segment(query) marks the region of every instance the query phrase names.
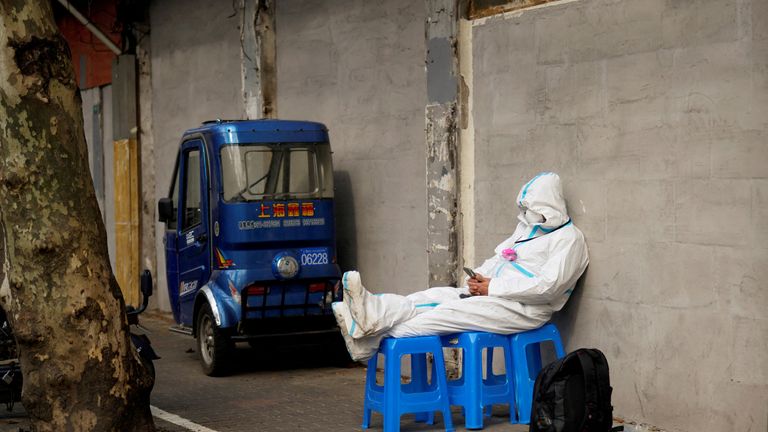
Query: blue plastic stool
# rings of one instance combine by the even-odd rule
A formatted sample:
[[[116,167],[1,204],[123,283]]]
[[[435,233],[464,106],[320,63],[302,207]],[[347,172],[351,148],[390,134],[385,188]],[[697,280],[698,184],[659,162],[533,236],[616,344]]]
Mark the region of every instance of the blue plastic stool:
[[[465,424],[466,429],[483,429],[483,411],[487,407],[489,416],[492,404],[509,404],[510,410],[510,423],[516,423],[514,389],[514,376],[509,341],[507,336],[482,332],[467,332],[442,337],[444,347],[451,348],[460,348],[464,350],[464,360],[462,376],[456,380],[448,382],[448,386],[451,405],[460,405],[464,408]],[[494,375],[493,370],[493,350],[496,346],[504,349],[505,373],[501,375]],[[482,352],[487,347],[486,379],[483,379],[483,371]]]
[[[434,411],[441,411],[447,432],[453,431],[442,345],[439,336],[424,336],[408,338],[386,338],[382,340],[377,354],[369,360],[366,379],[363,422],[361,428],[366,429],[370,426],[371,410],[383,413],[383,432],[396,432],[400,430],[400,416],[406,413],[416,413],[416,421],[426,421],[432,424],[434,417]],[[412,376],[411,382],[405,385],[401,385],[401,356],[411,354]],[[376,384],[376,372],[379,352],[384,355],[384,386]],[[431,384],[427,382],[426,363],[426,352],[434,355]]]
[[[531,413],[534,383],[538,372],[542,369],[540,347],[540,342],[553,341],[557,360],[565,356],[564,350],[559,332],[554,324],[549,323],[537,329],[511,335],[510,339],[515,373],[515,390],[518,412],[518,422],[529,425]]]

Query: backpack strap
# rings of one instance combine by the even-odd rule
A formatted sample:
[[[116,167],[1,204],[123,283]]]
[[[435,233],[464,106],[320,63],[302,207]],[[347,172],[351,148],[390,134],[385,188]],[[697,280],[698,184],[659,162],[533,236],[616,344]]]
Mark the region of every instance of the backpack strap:
[[[592,406],[596,406],[598,398],[598,391],[594,380],[596,373],[593,360],[586,350],[580,350],[577,350],[578,358],[580,362],[584,378],[585,400],[588,410]]]
[[[606,399],[610,397],[610,388],[606,388],[609,379],[609,375],[607,367],[607,361],[600,351],[589,349],[581,349],[576,351],[581,364],[584,379],[585,399],[586,411],[582,426],[592,419],[590,417],[596,414],[601,417],[606,407],[609,412],[613,411]],[[599,422],[606,419],[598,418],[593,420]]]
[[[602,352],[596,349],[591,349],[589,352],[593,359],[595,366],[598,390],[599,402],[602,404],[601,409],[612,413],[612,407],[610,402],[612,390],[610,384],[609,370],[607,360]]]

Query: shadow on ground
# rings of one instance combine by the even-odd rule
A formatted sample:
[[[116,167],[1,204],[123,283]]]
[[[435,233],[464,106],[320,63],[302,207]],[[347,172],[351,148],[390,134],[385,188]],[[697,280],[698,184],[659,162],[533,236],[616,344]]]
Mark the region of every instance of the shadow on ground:
[[[362,366],[361,364],[352,362],[347,353],[340,336],[334,334],[313,340],[290,338],[268,338],[247,342],[237,342],[232,364],[232,374],[269,371],[277,372],[298,369],[305,369],[335,367],[351,367]],[[197,353],[190,353],[196,357]]]

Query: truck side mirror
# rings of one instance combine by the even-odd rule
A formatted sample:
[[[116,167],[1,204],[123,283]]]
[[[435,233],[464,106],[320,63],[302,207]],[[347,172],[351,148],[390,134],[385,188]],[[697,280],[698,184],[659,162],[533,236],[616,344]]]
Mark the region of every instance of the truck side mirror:
[[[169,198],[163,198],[158,201],[158,218],[160,222],[166,223],[169,221],[173,220],[173,201]]]

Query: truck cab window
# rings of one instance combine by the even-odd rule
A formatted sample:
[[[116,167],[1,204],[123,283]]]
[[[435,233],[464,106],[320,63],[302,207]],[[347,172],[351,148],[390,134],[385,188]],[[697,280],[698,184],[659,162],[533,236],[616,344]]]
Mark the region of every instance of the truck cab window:
[[[166,224],[166,229],[171,230],[176,230],[177,224],[179,197],[180,171],[181,171],[180,167],[177,162],[177,164],[174,176],[171,196],[173,211],[171,218],[167,220]]]
[[[221,160],[222,189],[224,200],[228,202],[243,202],[267,199],[288,199],[332,197],[333,185],[329,145],[325,143],[297,143],[253,144],[244,143],[237,145],[229,145],[222,148],[220,156]]]
[[[194,149],[185,153],[185,168],[184,191],[185,189],[182,228],[182,232],[201,223],[201,212],[200,205],[201,199],[200,182],[200,153],[199,149]]]

